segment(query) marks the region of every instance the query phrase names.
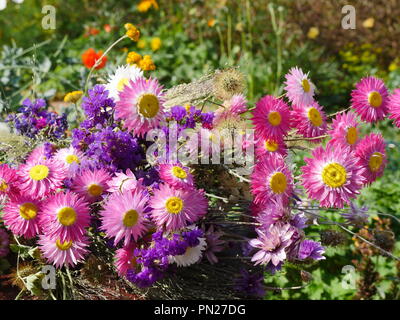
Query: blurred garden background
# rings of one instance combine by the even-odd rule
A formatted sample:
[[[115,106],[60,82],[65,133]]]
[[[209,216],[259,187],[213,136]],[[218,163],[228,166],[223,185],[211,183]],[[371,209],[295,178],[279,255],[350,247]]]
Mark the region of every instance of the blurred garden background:
[[[125,63],[128,53],[134,51],[142,55],[150,55],[157,68],[150,73],[168,87],[192,81],[213,70],[238,66],[246,78],[248,99],[251,106],[262,96],[268,94],[279,96],[283,93],[284,76],[292,66],[298,66],[310,72],[310,77],[318,87],[317,98],[328,114],[349,107],[350,93],[360,78],[370,75],[382,78],[390,90],[400,87],[400,0],[341,1],[303,0],[239,0],[121,0],[117,1],[97,0],[38,0],[12,1],[0,1],[6,5],[0,12],[0,120],[4,120],[6,115],[17,110],[25,98],[45,98],[54,110],[65,111],[64,96],[73,90],[83,90],[89,70],[82,62],[82,55],[92,47],[96,52],[103,51],[125,32],[124,23],[131,22],[140,28],[142,36],[139,42],[121,42],[108,54],[105,66],[96,72],[94,81],[105,82],[105,75],[117,66]],[[326,233],[326,244],[331,244],[327,251],[327,259],[303,276],[309,280],[302,290],[269,290],[264,299],[400,299],[400,263],[349,237],[339,245],[333,245]],[[371,217],[369,226],[361,231],[364,238],[377,242],[387,250],[399,255],[399,244],[394,235],[400,233],[400,149],[400,131],[387,121],[375,125],[383,132],[388,147],[389,165],[384,176],[363,192],[357,204],[369,207]],[[306,282],[288,268],[285,275],[266,276],[266,281],[271,287],[302,286]],[[342,9],[348,3],[356,8],[356,29],[344,30],[341,25],[343,16]],[[50,4],[56,8],[56,28],[47,30],[42,27],[42,7]],[[355,266],[356,288],[343,287],[342,282],[345,275],[342,268],[347,265]],[[325,212],[331,219],[335,219],[335,212]],[[0,266],[0,274],[8,267]],[[303,161],[300,153],[297,160]]]

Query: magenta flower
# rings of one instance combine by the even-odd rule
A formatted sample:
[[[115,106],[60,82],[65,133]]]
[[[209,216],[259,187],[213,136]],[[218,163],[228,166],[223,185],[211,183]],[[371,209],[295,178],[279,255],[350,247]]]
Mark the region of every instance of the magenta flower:
[[[12,196],[5,206],[4,211],[3,219],[6,226],[11,230],[13,234],[24,237],[28,239],[32,238],[39,234],[40,228],[39,221],[41,213],[42,206],[41,202],[34,199],[28,196],[22,195]]]
[[[289,108],[285,102],[272,96],[265,96],[257,102],[256,107],[252,112],[253,116],[252,121],[255,127],[255,132],[256,136],[262,139],[281,139],[286,136],[290,128],[290,113]]]
[[[20,188],[21,192],[31,197],[39,199],[51,193],[63,185],[63,181],[66,177],[66,172],[64,166],[59,161],[51,160],[44,160],[37,162],[28,162],[20,166],[16,174],[20,177]]]
[[[154,190],[154,194],[149,204],[152,209],[151,214],[152,218],[157,226],[160,228],[164,228],[168,231],[177,230],[195,222],[196,222],[206,214],[208,205],[207,199],[206,199],[202,190],[190,189],[176,189],[166,184],[161,184],[158,190]]]
[[[275,200],[287,203],[292,193],[293,187],[293,180],[292,175],[281,156],[276,154],[267,154],[257,162],[251,177],[251,189],[254,196],[254,202],[258,204],[266,204],[271,201]]]
[[[373,77],[366,77],[356,84],[356,89],[352,91],[351,96],[352,96],[351,103],[352,101],[352,106],[360,117],[362,121],[369,122],[375,122],[384,119],[388,111],[388,92],[383,81],[380,79]]]
[[[359,166],[358,160],[349,148],[342,148],[338,146],[335,148],[328,147],[325,149],[322,147],[318,147],[312,151],[313,158],[305,158],[306,165],[302,169],[303,173],[302,178],[303,184],[310,198],[319,201],[321,206],[343,208],[345,202],[349,204],[351,199],[356,197],[365,182],[364,174],[365,169]]]
[[[395,125],[400,128],[400,89],[395,89],[393,93],[389,98],[388,103],[388,109],[390,114],[389,118],[394,120]]]
[[[348,147],[352,150],[354,150],[356,146],[359,141],[359,135],[357,126],[359,124],[356,118],[356,115],[352,112],[345,113],[341,113],[336,116],[332,121],[332,129],[328,132],[333,138],[327,143],[333,147],[338,145],[341,147]]]
[[[114,238],[114,245],[118,245],[119,241],[124,240],[124,246],[128,245],[132,239],[136,241],[145,233],[146,229],[144,218],[148,197],[143,188],[137,188],[133,191],[126,191],[123,193],[113,193],[108,199],[102,211],[100,211],[102,224],[101,228],[106,234],[108,238]]]
[[[119,94],[119,99],[116,103],[116,117],[123,120],[124,126],[135,135],[143,136],[151,129],[157,127],[160,122],[164,119],[164,95],[162,92],[162,88],[156,79],[147,79],[140,77],[133,81],[131,79]]]
[[[43,232],[50,237],[59,239],[62,241],[66,241],[80,239],[86,232],[85,228],[89,227],[90,223],[89,205],[84,198],[70,191],[58,193],[48,198],[43,205],[43,211],[40,217],[40,226]]]
[[[366,184],[370,184],[383,175],[384,170],[387,164],[387,158],[385,150],[385,142],[383,136],[380,134],[371,133],[360,141],[356,149],[355,154],[359,161],[360,166],[365,169],[364,174],[366,180]]]
[[[275,153],[280,155],[284,157],[287,155],[287,147],[282,138],[276,139],[261,139],[261,138],[256,141],[255,149],[256,155],[257,158],[261,158],[267,154],[271,154]]]
[[[0,196],[6,196],[4,195],[10,196],[17,195],[19,192],[19,184],[20,182],[19,177],[16,173],[16,170],[10,167],[6,164],[0,164]]]
[[[296,128],[298,132],[304,137],[309,138],[313,138],[321,136],[325,134],[327,129],[326,116],[321,107],[317,102],[313,102],[312,104],[306,105],[301,106],[293,105],[293,111],[291,111],[291,127]],[[314,143],[318,143],[322,140],[320,139],[309,140]]]
[[[72,267],[83,261],[84,257],[90,251],[88,250],[89,242],[87,236],[83,235],[80,239],[65,241],[42,234],[39,238],[39,247],[43,255],[50,263],[54,264],[57,268],[61,268],[63,266],[70,266]]]
[[[131,241],[128,245],[116,250],[115,257],[115,261],[114,263],[116,267],[118,273],[122,278],[122,276],[126,276],[128,270],[133,269],[136,267],[136,259],[134,255],[134,251],[137,247],[135,243]]]
[[[288,74],[285,76],[286,80],[285,85],[286,83],[285,89],[287,93],[286,94],[291,103],[300,107],[313,104],[314,98],[315,87],[309,78],[308,74],[304,74],[302,70],[297,67],[293,67],[295,68],[290,69]]]
[[[75,192],[86,199],[88,202],[92,203],[98,201],[105,194],[108,187],[107,183],[108,183],[111,177],[108,171],[104,169],[98,169],[94,170],[86,169],[79,175],[73,180],[71,190]]]
[[[171,164],[166,163],[159,165],[159,175],[162,181],[174,187],[179,188],[191,188],[194,186],[194,182],[193,177],[188,168],[179,163]]]

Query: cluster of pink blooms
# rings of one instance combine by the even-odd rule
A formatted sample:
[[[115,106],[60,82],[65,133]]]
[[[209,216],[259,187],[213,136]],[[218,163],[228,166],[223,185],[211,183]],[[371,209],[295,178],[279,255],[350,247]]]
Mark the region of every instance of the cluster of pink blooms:
[[[356,198],[362,188],[382,176],[387,161],[384,138],[379,134],[373,132],[361,139],[359,129],[360,121],[372,123],[384,119],[388,114],[400,128],[400,89],[390,94],[381,80],[371,77],[360,80],[352,94],[352,111],[338,113],[330,124],[322,106],[314,98],[316,88],[307,75],[297,68],[292,68],[286,78],[286,100],[267,95],[257,102],[252,119],[255,130],[256,163],[251,178],[251,190],[253,194],[252,212],[260,226],[256,230],[258,237],[249,242],[255,252],[252,259],[256,265],[261,264],[272,270],[280,269],[285,260],[324,259],[321,243],[305,239],[306,217],[302,214],[292,215],[292,204],[298,199],[296,181],[300,181],[310,199],[318,202],[320,206],[342,208]],[[54,150],[50,156],[43,145],[34,149],[23,164],[13,167],[6,164],[0,165],[0,196],[6,198],[2,218],[4,224],[13,234],[27,239],[36,238],[43,257],[58,267],[77,265],[89,254],[91,242],[88,231],[89,227],[101,232],[118,248],[115,265],[120,275],[127,275],[137,264],[135,254],[142,243],[150,242],[153,235],[160,244],[166,243],[158,233],[166,235],[171,242],[184,233],[190,233],[194,227],[207,213],[208,203],[204,191],[196,188],[194,178],[189,168],[179,163],[157,163],[157,180],[147,185],[142,177],[129,169],[113,171],[108,169],[83,165],[88,161],[86,153],[73,147]],[[115,126],[141,140],[151,128],[160,128],[165,121],[168,113],[164,105],[165,100],[163,91],[157,80],[140,77],[124,82],[115,105]],[[247,108],[244,96],[237,95],[225,103],[225,108],[210,116],[182,107],[174,109],[170,116],[180,120],[183,128],[194,128],[194,119],[206,117],[200,130],[210,142],[225,122],[238,122]],[[179,266],[197,262],[203,251],[213,264],[217,261],[211,249],[207,254],[206,246],[215,247],[214,252],[222,251],[218,234],[212,227],[204,235],[195,241],[188,236],[191,243],[185,253],[164,257],[167,263],[174,260]],[[298,140],[304,139],[315,144],[311,158],[306,158],[300,179],[294,178],[287,145],[294,132]],[[193,114],[185,123],[181,120],[187,112]],[[319,146],[328,138],[326,146]]]
[[[295,226],[290,210],[299,198],[293,192],[301,187],[293,182],[299,180],[309,199],[319,202],[320,207],[331,208],[343,208],[356,198],[362,188],[372,183],[382,175],[387,162],[384,139],[380,133],[372,133],[360,138],[359,126],[361,122],[372,123],[382,120],[388,115],[400,128],[400,89],[396,90],[390,95],[382,80],[372,77],[363,78],[356,86],[351,95],[351,111],[338,112],[328,125],[325,112],[315,99],[316,87],[302,70],[295,66],[286,76],[285,89],[288,102],[281,98],[266,96],[259,100],[253,112],[252,120],[255,127],[255,135],[258,139],[255,165],[251,181],[251,189],[254,196],[252,208],[253,213],[261,223],[261,227],[257,230],[259,237],[250,243],[257,251],[252,260],[276,269],[287,258],[300,259],[304,252],[302,246],[321,248],[316,244],[312,245],[310,240],[302,240],[301,229]],[[312,157],[304,159],[306,164],[301,168],[302,174],[298,179],[294,179],[289,163],[287,141],[306,140],[317,145],[312,151]],[[324,147],[319,144],[328,139]]]
[[[100,230],[116,245],[121,244],[126,248],[134,248],[136,242],[155,230],[174,231],[190,226],[206,214],[208,205],[203,191],[195,189],[193,177],[188,168],[178,164],[159,164],[159,174],[163,183],[152,190],[143,184],[143,179],[137,179],[131,171],[111,173],[105,169],[96,169],[80,168],[80,164],[85,158],[84,154],[72,147],[59,150],[48,159],[44,153],[44,147],[37,147],[28,157],[25,163],[14,169],[6,164],[0,165],[0,195],[6,198],[2,218],[5,225],[14,235],[29,239],[37,237],[40,250],[46,259],[57,267],[73,266],[82,261],[89,252],[90,241],[87,232],[88,227],[93,225],[93,219],[101,222]],[[119,271],[126,269],[130,261],[116,261]],[[68,177],[69,188],[65,183]]]

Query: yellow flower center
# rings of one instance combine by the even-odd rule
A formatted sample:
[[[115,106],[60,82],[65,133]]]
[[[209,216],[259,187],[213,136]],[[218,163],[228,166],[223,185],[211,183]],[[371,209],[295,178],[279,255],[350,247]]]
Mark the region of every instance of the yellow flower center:
[[[271,112],[270,112],[268,116],[269,123],[273,126],[278,126],[281,122],[281,116],[279,112],[275,111]]]
[[[0,183],[0,191],[5,192],[8,190],[8,185],[3,179]]]
[[[349,129],[348,127],[346,138],[347,142],[351,145],[355,144],[358,138],[357,129],[354,127],[350,127]]]
[[[377,172],[380,168],[383,162],[383,154],[380,153],[380,152],[376,152],[372,154],[369,160],[369,167],[372,172]]]
[[[318,127],[322,125],[323,121],[320,113],[316,108],[312,107],[310,108],[309,108],[307,116],[308,116],[308,118],[314,126]]]
[[[180,179],[184,179],[187,178],[187,174],[185,170],[178,166],[174,166],[172,169],[172,172],[174,176]]]
[[[129,79],[127,78],[123,78],[118,82],[117,86],[117,90],[120,91],[122,91],[124,89],[125,85],[127,85],[129,83]]]
[[[49,172],[49,168],[47,166],[43,165],[36,165],[30,169],[29,176],[30,174],[31,179],[38,181],[42,180],[48,177]]]
[[[372,107],[377,108],[381,106],[382,104],[382,97],[380,93],[376,91],[373,91],[368,94],[368,102]]]
[[[38,208],[35,204],[27,202],[27,203],[22,204],[19,208],[19,213],[22,218],[26,220],[30,220],[35,218],[36,217],[38,212]]]
[[[270,152],[274,152],[277,151],[279,146],[277,142],[272,140],[266,140],[265,143],[265,149]]]
[[[65,160],[68,164],[71,164],[75,162],[75,163],[79,164],[80,162],[79,158],[75,155],[68,155]]]
[[[135,210],[129,210],[124,214],[123,221],[124,226],[129,228],[132,227],[137,224],[139,216],[138,212]]]
[[[336,188],[340,187],[346,183],[347,179],[347,173],[344,167],[338,163],[333,162],[327,165],[323,168],[322,173],[322,178],[324,183],[328,186],[333,187],[331,188]]]
[[[302,85],[304,92],[308,93],[310,91],[311,87],[309,81],[307,79],[303,79],[302,81]]]
[[[155,95],[153,94],[144,94],[138,99],[138,103],[139,113],[142,115],[147,118],[152,118],[156,116],[158,114],[159,110],[159,101]]]
[[[275,172],[270,179],[270,187],[274,193],[279,194],[283,193],[286,190],[287,186],[287,179],[285,175],[281,172]]]
[[[172,214],[178,214],[182,211],[183,207],[183,200],[177,197],[171,197],[166,201],[166,205],[165,206],[168,212]]]
[[[87,188],[89,194],[94,197],[99,197],[103,192],[103,187],[97,184],[92,184],[88,186],[88,190]]]
[[[65,251],[71,248],[73,244],[73,242],[72,241],[68,241],[62,242],[58,239],[57,238],[56,243],[57,248],[63,251]]]
[[[72,225],[76,222],[77,218],[77,216],[76,212],[73,208],[69,207],[65,207],[58,210],[57,216],[58,220],[63,226],[67,226],[67,227]]]

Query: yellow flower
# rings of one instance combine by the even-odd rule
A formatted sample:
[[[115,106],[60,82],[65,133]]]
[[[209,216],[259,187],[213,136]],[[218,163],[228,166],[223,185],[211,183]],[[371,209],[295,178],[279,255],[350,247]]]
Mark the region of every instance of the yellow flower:
[[[126,23],[124,26],[126,30],[126,36],[128,36],[132,41],[137,42],[139,39],[140,35],[140,31],[134,25],[130,23]]]
[[[399,67],[397,63],[397,59],[391,63],[389,66],[388,70],[391,72],[397,70]]]
[[[145,55],[138,63],[139,68],[140,68],[144,71],[149,71],[157,69],[154,63],[149,55]]]
[[[64,98],[64,102],[75,103],[82,97],[83,93],[82,91],[75,91],[68,93]]]
[[[151,45],[152,51],[156,51],[160,49],[162,44],[162,42],[160,38],[156,37],[151,39]]]
[[[159,8],[158,4],[156,0],[141,0],[141,1],[137,6],[138,11],[141,12],[146,12],[153,6],[157,11]]]
[[[138,63],[142,58],[143,57],[139,54],[133,51],[131,52],[129,52],[126,60],[127,64],[131,65],[134,64],[138,64]]]
[[[142,39],[137,42],[137,47],[140,49],[144,49],[147,45],[147,44],[146,40]]]
[[[308,32],[307,35],[308,38],[313,39],[317,38],[319,34],[319,29],[316,27],[311,27]]]
[[[214,26],[216,22],[216,19],[212,18],[210,19],[209,19],[207,23],[208,27],[210,27],[210,28]]]
[[[372,18],[369,18],[362,22],[364,23],[362,24],[364,28],[373,28],[375,20],[373,19],[375,18],[370,17]]]

